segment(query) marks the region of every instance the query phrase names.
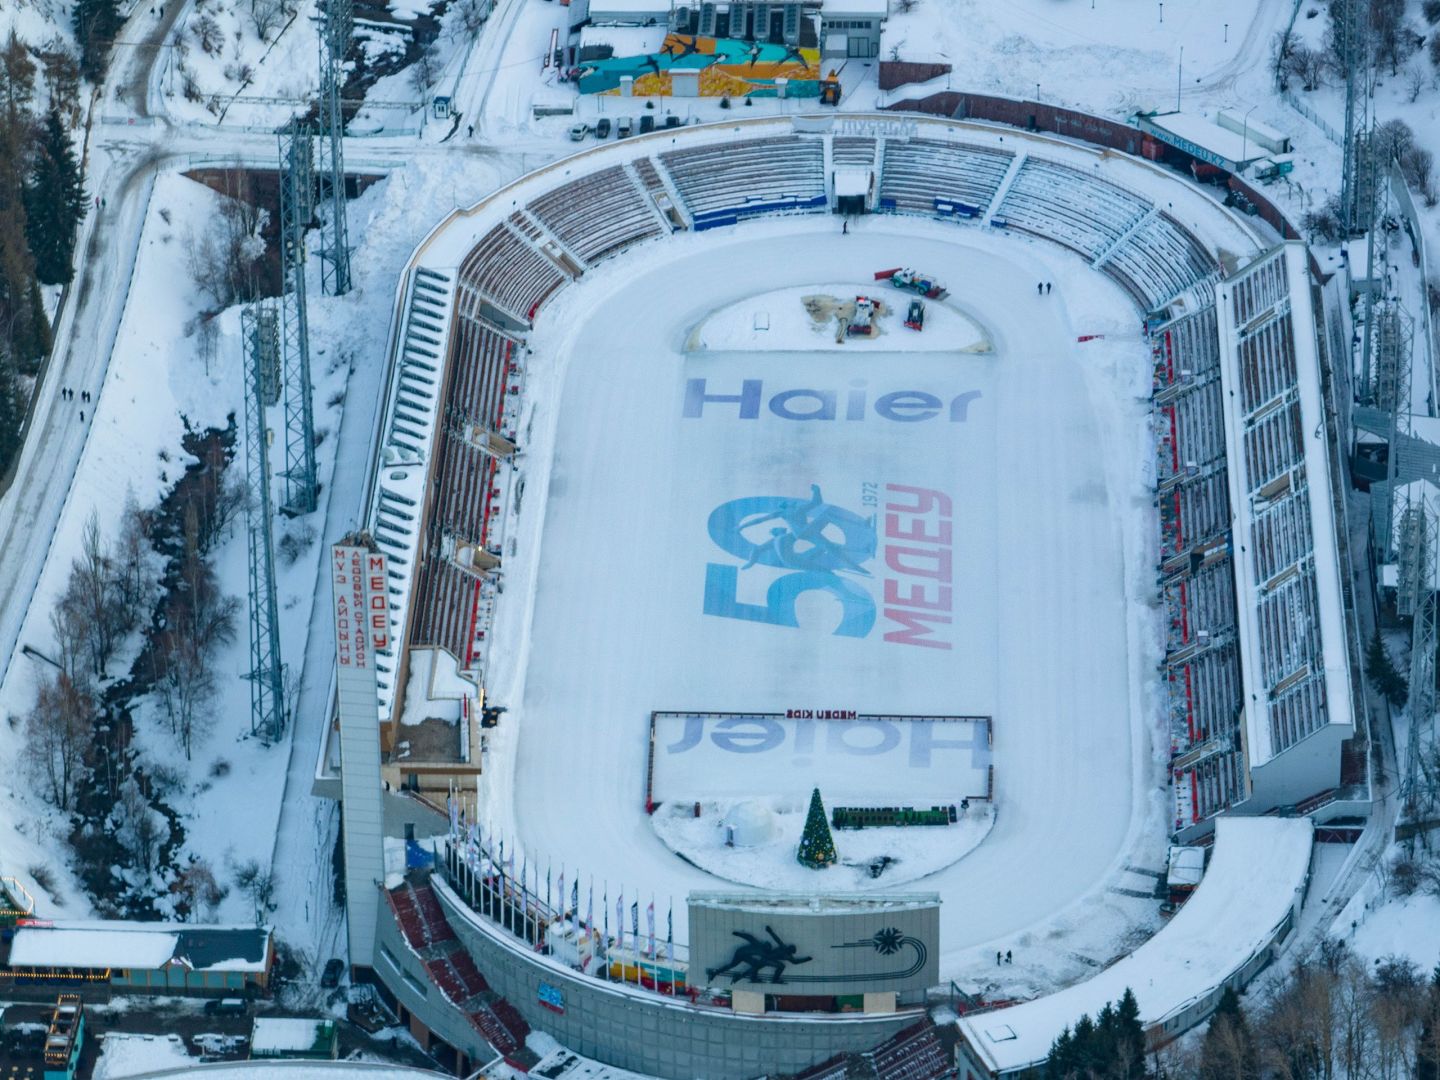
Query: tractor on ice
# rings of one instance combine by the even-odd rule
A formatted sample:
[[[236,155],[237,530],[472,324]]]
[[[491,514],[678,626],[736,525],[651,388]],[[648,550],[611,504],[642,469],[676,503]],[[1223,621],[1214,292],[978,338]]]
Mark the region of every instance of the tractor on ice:
[[[925,308],[923,300],[916,298],[909,302],[907,313],[905,320],[905,326],[916,331],[922,331],[924,326]]]
[[[873,299],[858,295],[855,299],[854,311],[846,324],[846,336],[873,336],[876,303]]]
[[[875,280],[889,280],[893,287],[917,293],[929,299],[941,299],[948,294],[943,286],[931,278],[908,268],[894,268],[874,273]]]

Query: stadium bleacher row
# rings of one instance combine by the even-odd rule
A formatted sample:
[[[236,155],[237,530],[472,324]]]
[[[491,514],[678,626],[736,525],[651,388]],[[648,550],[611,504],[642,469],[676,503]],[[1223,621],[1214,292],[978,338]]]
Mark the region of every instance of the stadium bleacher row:
[[[951,143],[919,139],[907,140],[888,140],[884,143],[878,202],[881,209],[930,213],[937,211],[937,201],[971,207],[977,215],[988,209],[1013,159],[1013,153],[976,147],[962,147]]]
[[[1242,458],[1246,475],[1246,489],[1251,496],[1273,497],[1277,492],[1276,482],[1285,478],[1294,470],[1299,470],[1303,476],[1303,435],[1298,399],[1292,401],[1261,416],[1248,427],[1243,436]],[[1280,484],[1281,489],[1290,485]]]
[[[459,312],[462,316],[477,314],[480,300],[486,301],[518,321],[528,322],[542,303],[564,283],[565,277],[555,263],[504,223],[491,229],[469,254],[461,265],[458,277],[461,296]]]
[[[826,179],[824,169],[824,144],[820,137],[793,136],[786,138],[755,138],[662,152],[659,157],[689,210],[696,230],[734,222],[744,217],[790,210],[820,209],[826,205]]]
[[[1158,397],[1164,397],[1187,385],[1219,377],[1219,345],[1215,310],[1208,306],[1199,311],[1179,317],[1155,333],[1152,338],[1152,354],[1154,358],[1154,372],[1153,389]]]
[[[1161,556],[1162,564],[1198,548],[1205,548],[1223,535],[1230,527],[1229,497],[1227,479],[1223,467],[1218,467],[1201,475],[1186,479],[1161,494],[1159,502],[1161,530]]]
[[[1171,755],[1177,758],[1215,739],[1233,734],[1235,727],[1235,717],[1242,703],[1242,688],[1237,650],[1233,641],[1168,666],[1167,685],[1171,722]]]
[[[664,151],[580,175],[541,194],[486,233],[460,266],[460,315],[473,315],[485,304],[524,324],[552,294],[584,267],[666,230],[653,199],[677,191],[694,229],[704,229],[767,213],[824,210],[828,204],[824,137],[799,134],[780,137],[753,137]],[[979,217],[993,210],[993,223],[1049,239],[1076,251],[1119,282],[1147,312],[1216,272],[1216,261],[1185,227],[1141,196],[1077,168],[1025,155],[1005,187],[1017,156],[1008,150],[936,139],[836,135],[831,142],[831,161],[837,167],[877,167],[879,211]],[[541,225],[584,265],[578,268],[549,247]]]
[[[523,1048],[530,1027],[514,1006],[494,992],[468,952],[460,945],[430,885],[406,883],[385,893],[406,943],[421,961],[431,981],[448,1001],[464,1014],[468,1022],[501,1055],[511,1055]]]
[[[1223,421],[1223,400],[1219,381],[1212,380],[1189,388],[1186,392],[1159,405],[1157,420],[1157,466],[1159,481],[1163,488],[1176,478],[1196,475],[1206,467],[1222,461],[1226,451]]]
[[[1234,599],[1233,567],[1228,559],[1221,559],[1207,564],[1195,573],[1176,577],[1165,584],[1164,597],[1167,613],[1167,653],[1198,649],[1233,637],[1236,618]]]
[[[1227,552],[1231,524],[1217,320],[1212,306],[1182,315],[1152,330],[1153,380],[1161,545],[1160,557],[1167,632],[1165,669],[1177,831],[1228,808],[1242,793],[1243,760],[1237,732],[1243,696],[1240,656],[1236,640],[1237,620],[1234,564]]]
[[[1285,257],[1278,251],[1257,261],[1225,286],[1226,302],[1236,330],[1244,446],[1240,462],[1241,488],[1247,493],[1256,580],[1241,583],[1240,600],[1255,610],[1258,642],[1252,677],[1266,696],[1272,753],[1280,752],[1328,724],[1317,578],[1305,457],[1307,437],[1300,405],[1295,334]]]
[[[1008,226],[1044,237],[1080,253],[1093,261],[1112,249],[1150,211],[1149,203],[1121,188],[1064,165],[1028,156],[1006,193],[997,212]]]
[[[527,209],[584,261],[592,263],[633,243],[662,233],[660,221],[624,168],[617,165],[584,176],[553,189],[530,203]]]
[[[414,587],[416,606],[410,622],[408,645],[438,647],[453,655],[462,671],[471,669],[476,639],[484,635],[484,627],[477,626],[483,590],[481,580],[451,559],[446,545],[456,539],[486,547],[492,543],[493,526],[502,509],[498,458],[477,446],[465,432],[471,430],[511,436],[519,388],[518,342],[475,315],[460,315],[454,333],[442,411],[444,423],[436,439],[431,475],[433,498],[417,556],[417,571]]]

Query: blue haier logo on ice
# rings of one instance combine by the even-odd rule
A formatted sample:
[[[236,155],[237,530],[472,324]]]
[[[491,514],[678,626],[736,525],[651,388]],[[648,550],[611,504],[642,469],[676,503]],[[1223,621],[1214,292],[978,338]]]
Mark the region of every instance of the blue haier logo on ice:
[[[767,398],[762,379],[742,379],[738,388],[711,385],[706,378],[689,378],[686,382],[682,416],[687,419],[698,419],[708,415],[754,420],[761,418],[762,404],[770,415],[789,421],[864,421],[872,414],[888,421],[908,423],[939,419],[954,423],[966,421],[970,404],[981,397],[981,391],[965,391],[947,399],[922,390],[900,390],[883,393],[872,400],[866,379],[851,380],[844,390],[808,388],[779,390]]]
[[[706,527],[713,542],[740,564],[707,562],[703,612],[708,615],[798,629],[801,597],[810,592],[829,596],[839,603],[839,621],[831,631],[835,636],[869,637],[877,621],[876,591],[883,600],[886,642],[946,650],[952,648],[946,628],[952,623],[952,502],[948,495],[931,489],[900,484],[862,484],[861,504],[878,512],[867,517],[826,502],[818,485],[811,485],[810,497],[754,496],[724,502],[711,513]],[[875,578],[868,565],[880,554],[885,573],[878,591],[869,587]],[[763,604],[741,600],[741,573],[746,574],[747,594],[763,589]],[[883,544],[875,523],[883,501]]]

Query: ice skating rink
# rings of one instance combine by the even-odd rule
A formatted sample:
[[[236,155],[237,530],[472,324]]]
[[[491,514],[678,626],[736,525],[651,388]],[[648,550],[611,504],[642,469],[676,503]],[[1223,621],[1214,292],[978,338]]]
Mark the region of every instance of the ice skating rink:
[[[726,885],[679,860],[655,835],[643,811],[647,735],[651,710],[762,713],[815,708],[874,714],[993,716],[996,822],[990,836],[962,861],[909,887],[942,893],[942,974],[1019,934],[1059,936],[1083,898],[1103,893],[1144,846],[1153,858],[1163,828],[1143,829],[1149,749],[1146,712],[1159,624],[1146,598],[1153,587],[1153,513],[1146,484],[1148,358],[1134,307],[1104,278],[1051,244],[905,220],[866,221],[843,237],[833,217],[763,222],[647,245],[594,272],[547,309],[532,342],[536,412],[528,430],[529,483],[522,513],[540,515],[529,638],[509,701],[517,746],[507,824],[535,860],[595,879],[640,897],[675,898],[676,939],[684,939],[684,893]],[[780,796],[803,800],[839,758],[866,768],[876,804],[907,803],[907,776],[965,751],[908,731],[859,736],[824,753],[754,727],[708,749]],[[814,283],[850,283],[893,304],[881,340],[838,349],[770,317],[775,330],[727,336],[727,350],[685,351],[693,330],[715,312],[755,296]],[[947,284],[955,309],[989,335],[991,352],[905,351],[913,333],[900,326],[908,296],[872,281],[873,270],[905,264]],[[1056,282],[1051,296],[1035,295],[1040,279]]]

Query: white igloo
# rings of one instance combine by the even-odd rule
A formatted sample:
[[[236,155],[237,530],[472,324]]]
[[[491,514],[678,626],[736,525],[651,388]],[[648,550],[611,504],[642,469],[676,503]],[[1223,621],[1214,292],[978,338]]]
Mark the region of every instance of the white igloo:
[[[749,800],[737,804],[729,810],[722,820],[727,845],[739,847],[756,847],[768,842],[775,836],[776,826],[774,811],[761,800]]]

